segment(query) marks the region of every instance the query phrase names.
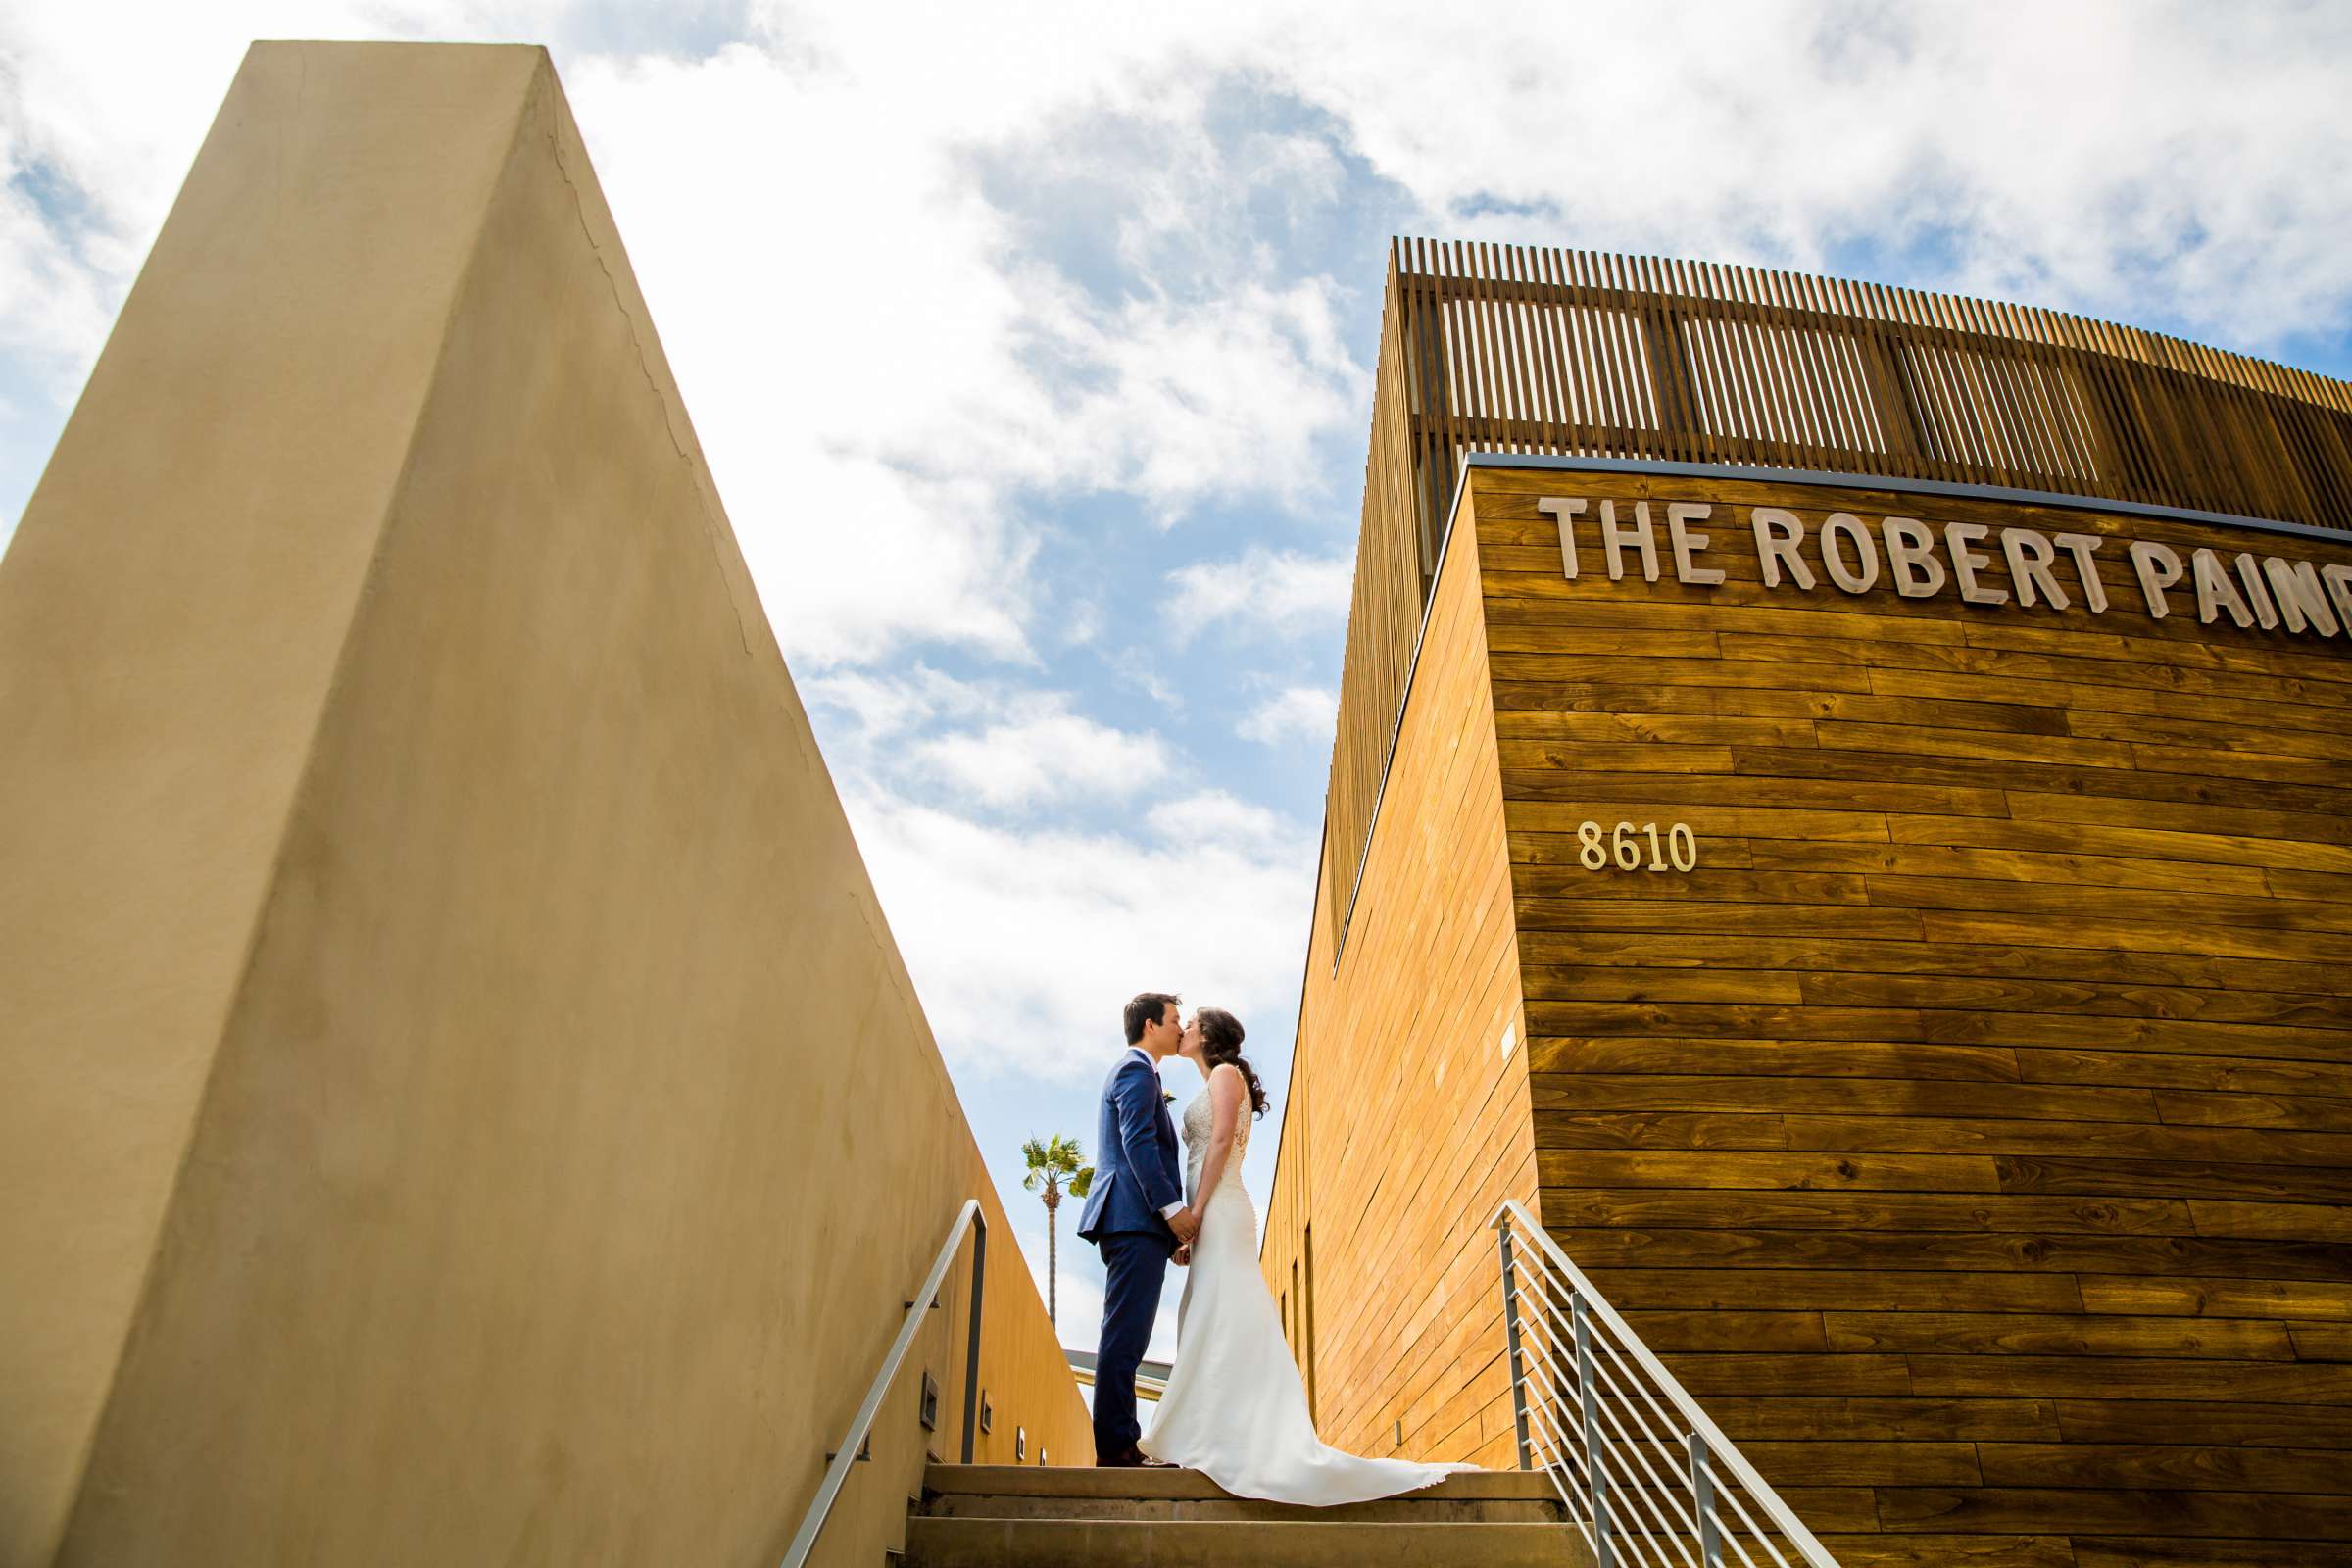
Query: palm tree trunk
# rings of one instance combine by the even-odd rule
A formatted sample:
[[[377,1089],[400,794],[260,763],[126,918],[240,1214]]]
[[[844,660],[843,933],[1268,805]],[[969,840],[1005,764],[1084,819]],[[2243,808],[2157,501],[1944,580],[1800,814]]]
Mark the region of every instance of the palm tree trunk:
[[[1050,1323],[1057,1329],[1057,1203],[1049,1202],[1049,1309]]]

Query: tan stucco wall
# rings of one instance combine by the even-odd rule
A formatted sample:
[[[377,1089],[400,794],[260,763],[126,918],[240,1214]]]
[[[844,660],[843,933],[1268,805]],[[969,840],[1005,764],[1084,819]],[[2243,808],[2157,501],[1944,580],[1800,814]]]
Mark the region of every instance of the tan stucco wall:
[[[540,50],[265,44],[251,53],[0,572],[0,832],[18,895],[0,915],[0,1276],[45,1284],[0,1295],[0,1562],[756,1561],[778,1553],[959,1199],[982,1194],[993,1228],[984,1376],[998,1416],[979,1457],[1009,1457],[1015,1424],[1060,1459],[1086,1456],[1085,1415],[977,1154],[741,560],[554,75]],[[825,1558],[866,1560],[895,1538],[919,1450],[911,1374],[826,1538]],[[947,1386],[935,1450],[953,1459],[961,1403],[959,1289],[916,1352]]]

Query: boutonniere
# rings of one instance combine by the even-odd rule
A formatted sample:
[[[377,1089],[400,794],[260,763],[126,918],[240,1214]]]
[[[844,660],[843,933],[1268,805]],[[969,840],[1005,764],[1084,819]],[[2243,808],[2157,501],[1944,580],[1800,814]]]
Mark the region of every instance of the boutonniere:
[[[1174,1094],[1163,1089],[1162,1094],[1163,1103],[1172,1104],[1176,1098]]]

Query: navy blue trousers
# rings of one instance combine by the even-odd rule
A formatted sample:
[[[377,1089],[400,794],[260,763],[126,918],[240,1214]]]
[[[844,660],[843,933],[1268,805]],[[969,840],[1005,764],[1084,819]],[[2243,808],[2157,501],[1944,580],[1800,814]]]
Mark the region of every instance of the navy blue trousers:
[[[1101,1236],[1098,1245],[1106,1267],[1105,1304],[1098,1349],[1093,1400],[1093,1422],[1098,1465],[1119,1459],[1135,1451],[1142,1433],[1136,1410],[1135,1378],[1152,1334],[1170,1258],[1169,1236],[1153,1232],[1122,1232]]]

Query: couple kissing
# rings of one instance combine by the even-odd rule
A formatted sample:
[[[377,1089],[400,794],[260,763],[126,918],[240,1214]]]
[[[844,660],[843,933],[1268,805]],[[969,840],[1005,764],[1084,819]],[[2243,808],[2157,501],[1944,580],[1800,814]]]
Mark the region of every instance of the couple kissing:
[[[1359,1502],[1418,1490],[1467,1466],[1356,1457],[1321,1444],[1258,1260],[1257,1218],[1241,1177],[1251,1123],[1268,1108],[1264,1089],[1242,1052],[1244,1028],[1231,1012],[1203,1006],[1187,1022],[1174,994],[1147,991],[1125,1004],[1125,1048],[1103,1085],[1098,1123],[1096,1173],[1077,1231],[1101,1250],[1107,1276],[1094,1388],[1095,1457],[1102,1466],[1170,1465],[1200,1470],[1233,1495],[1318,1506]],[[1170,1262],[1188,1268],[1179,1312],[1177,1359],[1148,1435],[1143,1432],[1136,1408],[1135,1376],[1151,1337]],[[1205,1081],[1182,1113],[1184,1162],[1158,1069],[1172,1055],[1191,1061]]]

